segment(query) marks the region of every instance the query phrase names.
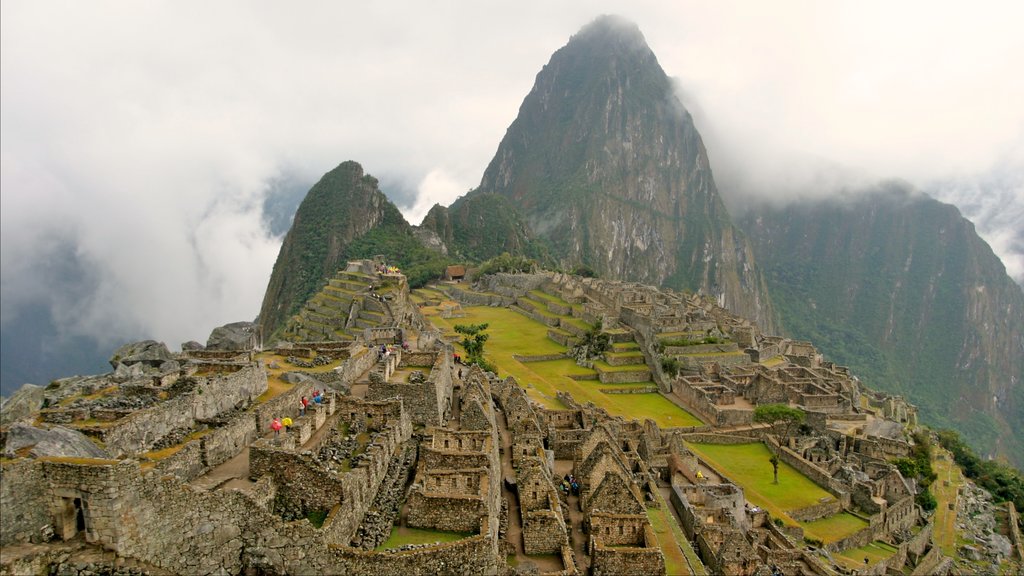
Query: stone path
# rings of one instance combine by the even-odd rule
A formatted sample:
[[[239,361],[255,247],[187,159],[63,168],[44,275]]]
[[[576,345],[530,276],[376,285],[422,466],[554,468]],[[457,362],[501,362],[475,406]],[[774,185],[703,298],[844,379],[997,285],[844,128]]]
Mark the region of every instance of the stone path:
[[[523,562],[530,559],[525,555],[522,534],[522,520],[518,498],[509,486],[508,480],[515,480],[515,472],[512,464],[511,435],[507,427],[507,418],[504,411],[495,411],[498,430],[501,442],[502,495],[508,503],[508,524],[505,538],[514,548],[517,562]]]
[[[569,517],[565,519],[570,533],[570,543],[573,549],[579,572],[585,575],[589,570],[589,557],[585,552],[587,536],[583,531],[583,523],[584,517],[581,507],[580,496],[571,494],[568,498],[568,505]],[[573,465],[573,460],[556,460],[554,464],[554,474],[556,482],[560,481],[567,474],[572,473]]]

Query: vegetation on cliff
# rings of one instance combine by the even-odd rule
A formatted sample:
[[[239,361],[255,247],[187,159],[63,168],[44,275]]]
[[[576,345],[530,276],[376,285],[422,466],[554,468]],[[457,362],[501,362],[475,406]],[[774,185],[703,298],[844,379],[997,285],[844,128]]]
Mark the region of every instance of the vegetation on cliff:
[[[973,446],[984,447],[988,456],[1002,455],[1018,466],[1024,465],[1024,439],[1014,432],[1024,425],[1024,294],[1006,273],[1000,261],[955,208],[889,184],[856,200],[811,202],[752,211],[745,220],[787,333],[791,336],[813,342],[832,360],[851,367],[868,385],[890,393],[902,394],[920,407],[925,423],[958,429]]]

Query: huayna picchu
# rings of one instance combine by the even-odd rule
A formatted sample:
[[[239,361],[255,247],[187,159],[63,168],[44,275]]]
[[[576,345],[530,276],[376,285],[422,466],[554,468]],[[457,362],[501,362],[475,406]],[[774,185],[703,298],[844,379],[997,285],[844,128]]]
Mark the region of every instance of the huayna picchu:
[[[832,270],[839,287],[829,292],[804,244],[786,244],[787,255],[760,253],[802,234],[783,217],[743,220],[760,244],[755,249],[733,224],[717,192],[701,138],[636,26],[604,16],[581,30],[542,70],[477,188],[448,207],[434,206],[420,227],[410,225],[358,163],[348,160],[326,174],[304,199],[280,250],[258,319],[216,328],[205,343],[185,342],[178,353],[153,340],[125,344],[111,355],[111,373],[59,379],[44,387],[27,385],[0,406],[0,574],[86,574],[649,575],[775,575],[1020,573],[1024,565],[1019,506],[1024,504],[1024,479],[1012,468],[978,458],[954,432],[928,429],[911,397],[884,392],[861,372],[837,363],[815,343],[778,332],[816,327],[809,309],[860,304],[842,299],[858,281]],[[981,273],[968,286],[971,322],[998,326],[992,333],[968,341],[958,363],[982,360],[973,350],[1016,326],[1012,298],[1001,318],[978,295],[995,289]],[[960,274],[948,245],[925,247],[910,241],[903,267],[924,256],[942,271],[923,277],[935,294],[951,291],[940,274]],[[856,218],[817,213],[801,225],[834,251]],[[802,301],[785,268],[790,260],[828,302]],[[873,271],[902,288],[898,267],[881,258]],[[893,316],[933,317],[893,297]],[[1013,352],[1000,344],[992,363],[1014,367]],[[961,286],[954,297],[932,299],[942,306],[963,306]],[[844,334],[823,330],[832,346]],[[769,264],[767,283],[754,257]]]

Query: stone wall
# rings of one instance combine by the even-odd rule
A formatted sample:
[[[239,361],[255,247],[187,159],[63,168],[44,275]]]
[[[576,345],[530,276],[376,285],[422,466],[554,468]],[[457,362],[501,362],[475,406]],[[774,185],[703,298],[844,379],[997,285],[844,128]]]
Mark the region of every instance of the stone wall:
[[[380,432],[372,435],[357,465],[347,471],[333,472],[327,468],[310,453],[279,448],[266,439],[255,442],[250,448],[250,476],[254,478],[266,475],[273,477],[276,490],[275,507],[303,514],[310,512],[335,510],[332,514],[331,536],[336,542],[346,543],[351,539],[374,499],[391,462],[402,443],[409,439],[411,431],[407,416],[398,417],[389,423],[382,413],[401,404],[389,403],[367,403],[352,401],[339,406],[344,417],[362,409],[356,416],[364,421],[372,421]]]
[[[658,545],[653,531],[648,523],[644,531],[644,547],[608,547],[601,542],[600,538],[593,538],[593,544],[591,548],[591,572],[593,576],[620,576],[635,575],[640,576],[665,573],[664,557]]]
[[[259,434],[257,429],[255,414],[247,412],[214,429],[208,434],[200,438],[206,467],[215,467],[233,458],[258,438]]]
[[[536,554],[559,553],[562,547],[568,543],[566,526],[560,513],[550,510],[537,510],[523,513],[523,538],[525,554]]]
[[[206,472],[210,468],[205,465],[201,440],[194,440],[183,445],[180,450],[165,458],[156,461],[154,469],[159,475],[173,475],[183,481],[191,481]]]
[[[48,494],[48,507],[58,535],[67,537],[69,532],[76,531],[72,501],[80,499],[84,518],[86,541],[108,543],[116,547],[127,537],[124,516],[131,511],[126,499],[126,479],[138,478],[140,473],[139,465],[135,460],[113,461],[84,461],[72,458],[41,458]]]
[[[839,481],[834,479],[831,474],[817,466],[805,460],[788,448],[782,447],[779,453],[782,461],[788,464],[813,481],[813,482],[838,498],[844,508],[849,506],[851,501],[851,495],[844,489],[845,487]]]
[[[419,384],[386,382],[378,384],[371,384],[367,391],[367,400],[383,400],[393,398],[401,398],[405,409],[409,414],[414,424],[426,426],[440,425],[450,405],[453,386],[451,372],[451,358],[446,352],[438,353],[419,353],[413,354],[403,353],[400,366],[405,366],[409,355],[416,364],[407,364],[411,366],[420,366],[422,361],[431,367],[425,382]]]
[[[480,529],[481,519],[487,516],[488,510],[483,498],[476,496],[428,493],[414,488],[407,501],[407,525],[411,527],[447,531],[474,533]]]
[[[491,463],[490,456],[483,452],[457,452],[442,450],[421,446],[420,451],[421,460],[428,469],[448,469],[481,468],[488,467]]]
[[[0,482],[0,507],[3,511],[0,527],[0,547],[22,542],[40,542],[42,528],[51,523],[47,499],[47,492],[41,464],[37,461],[26,459],[19,459],[11,462],[4,462],[0,471],[2,478]]]
[[[809,522],[836,514],[842,511],[843,507],[841,502],[836,500],[806,507],[800,509],[787,511],[787,514],[794,520],[801,522]]]
[[[197,420],[209,419],[240,406],[246,406],[267,390],[268,385],[265,370],[257,363],[251,363],[231,373],[196,379],[200,382],[192,391],[147,409],[138,411],[122,419],[105,431],[103,438],[107,452],[116,457],[138,454],[149,450],[155,443],[173,430],[194,428]]]

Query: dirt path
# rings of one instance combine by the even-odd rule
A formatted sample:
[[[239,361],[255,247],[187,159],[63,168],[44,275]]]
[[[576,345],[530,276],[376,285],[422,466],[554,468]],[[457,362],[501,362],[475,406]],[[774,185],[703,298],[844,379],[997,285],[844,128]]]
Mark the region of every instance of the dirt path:
[[[570,543],[573,549],[579,572],[585,575],[589,570],[589,557],[585,552],[585,548],[587,536],[583,531],[583,523],[584,517],[581,507],[581,501],[578,495],[570,494],[568,498],[568,505],[569,517],[565,519],[569,531]],[[554,466],[555,483],[562,481],[565,475],[571,473],[573,469],[573,460],[556,460]]]
[[[499,436],[501,441],[502,494],[508,503],[508,524],[505,538],[514,548],[517,562],[523,562],[529,559],[525,554],[522,533],[522,521],[519,502],[517,496],[510,487],[509,481],[514,482],[515,474],[512,464],[511,435],[507,427],[507,419],[504,411],[496,411]],[[454,415],[453,420],[458,421]]]

